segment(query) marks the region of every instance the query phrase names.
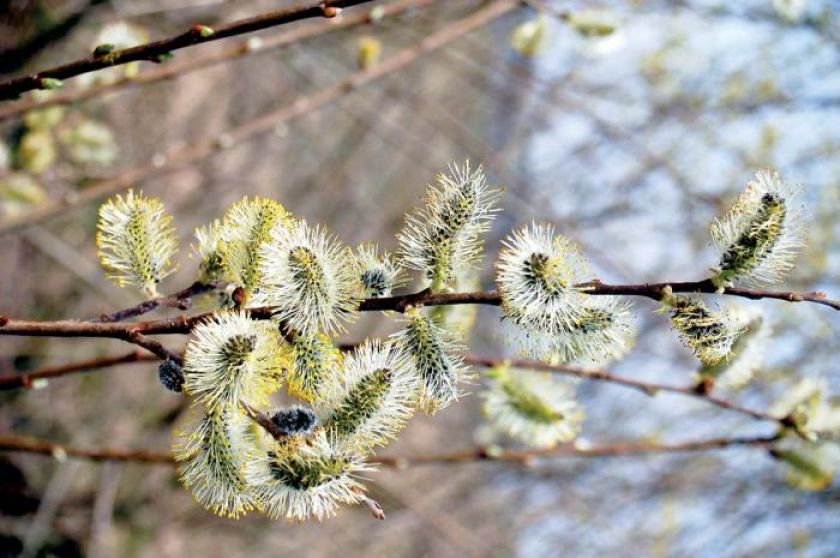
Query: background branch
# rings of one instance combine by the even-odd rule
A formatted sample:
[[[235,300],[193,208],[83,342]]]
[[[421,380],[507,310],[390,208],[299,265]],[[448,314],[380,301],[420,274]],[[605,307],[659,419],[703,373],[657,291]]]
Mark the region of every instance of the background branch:
[[[718,407],[742,414],[758,420],[775,422],[784,427],[796,428],[789,417],[780,417],[761,411],[744,407],[726,399],[715,396],[708,392],[699,390],[694,385],[684,386],[677,386],[643,381],[614,374],[604,370],[582,368],[564,365],[554,365],[535,360],[509,359],[468,354],[463,357],[466,363],[478,366],[493,367],[507,363],[516,367],[578,377],[583,379],[606,382],[638,390],[650,396],[662,391],[700,399]],[[32,387],[32,382],[39,379],[46,379],[104,369],[131,362],[156,362],[160,357],[134,351],[127,354],[79,362],[61,366],[51,367],[18,376],[0,377],[0,391]],[[253,415],[251,419],[258,420]]]
[[[218,289],[221,285],[214,283],[207,284],[199,282],[196,282],[188,287],[170,295],[148,300],[131,307],[115,312],[108,314],[104,314],[98,318],[97,322],[118,322],[145,314],[159,308],[163,307],[176,308],[180,310],[186,310],[190,308],[191,304],[191,297]]]
[[[464,356],[464,361],[469,364],[491,367],[497,366],[507,363],[513,366],[533,370],[538,370],[592,380],[606,382],[636,389],[650,396],[654,396],[660,391],[678,394],[704,400],[715,406],[749,416],[755,419],[774,422],[786,427],[793,427],[790,417],[778,417],[765,412],[747,408],[704,391],[698,390],[696,385],[680,386],[648,382],[617,375],[604,370],[596,369],[587,369],[564,365],[555,365],[536,360],[491,358],[468,354]]]
[[[527,464],[537,457],[607,457],[702,451],[734,447],[754,447],[766,449],[777,440],[777,436],[760,437],[713,438],[701,440],[671,443],[641,442],[630,442],[603,444],[587,446],[563,445],[549,449],[533,449],[513,450],[481,447],[463,451],[413,456],[377,456],[370,458],[368,462],[398,469],[420,465],[469,463],[474,462],[512,462]],[[0,435],[0,451],[29,453],[59,457],[63,456],[101,461],[105,460],[126,461],[153,464],[175,464],[174,457],[168,453],[140,450],[84,449],[29,437]]]
[[[261,38],[257,44],[250,40],[243,40],[236,45],[218,52],[204,54],[183,60],[176,60],[156,68],[145,71],[136,76],[126,76],[114,81],[88,87],[57,91],[43,99],[33,97],[0,107],[0,121],[34,109],[77,102],[96,97],[111,92],[179,77],[204,68],[275,49],[281,49],[332,32],[348,29],[372,22],[370,11],[356,10],[343,15],[337,20],[321,21],[304,24],[270,37]],[[378,6],[382,17],[391,17],[413,9],[427,7],[442,0],[399,0],[395,2]]]
[[[468,33],[513,10],[518,4],[513,0],[497,0],[492,3],[455,22],[427,36],[416,45],[402,50],[367,69],[351,74],[337,83],[308,96],[302,96],[290,104],[256,118],[215,137],[206,138],[183,147],[173,149],[154,157],[152,161],[125,169],[114,177],[91,184],[71,199],[55,200],[42,204],[39,208],[17,217],[6,219],[0,224],[0,235],[7,234],[67,211],[71,207],[90,202],[128,187],[141,180],[153,177],[203,159],[221,149],[230,147],[255,135],[273,130],[279,125],[325,106],[365,85],[404,68],[422,56],[432,52]]]
[[[121,364],[152,362],[158,361],[160,357],[141,351],[132,351],[122,355],[97,358],[62,365],[47,367],[32,372],[16,375],[0,376],[0,391],[4,391],[19,388],[31,388],[36,380],[47,380],[68,375],[90,372],[115,367]]]
[[[0,82],[0,100],[12,99],[27,91],[45,88],[44,79],[55,79],[62,80],[106,68],[123,65],[135,61],[159,61],[173,52],[187,47],[244,34],[315,17],[334,17],[338,8],[348,7],[372,1],[373,0],[320,0],[301,6],[299,5],[214,27],[209,34],[204,27],[197,25],[187,31],[171,37],[108,53],[94,53],[81,59],[32,74]]]

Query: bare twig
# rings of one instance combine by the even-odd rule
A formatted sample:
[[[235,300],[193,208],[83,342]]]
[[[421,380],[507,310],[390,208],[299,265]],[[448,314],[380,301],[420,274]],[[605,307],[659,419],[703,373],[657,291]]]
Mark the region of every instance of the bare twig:
[[[135,61],[161,62],[173,52],[184,48],[282,25],[306,19],[336,16],[338,9],[368,2],[373,0],[318,0],[309,2],[303,6],[299,5],[218,26],[211,29],[205,26],[197,25],[186,31],[175,36],[125,49],[108,52],[96,52],[78,60],[32,74],[0,82],[0,100],[12,99],[27,91],[50,88],[51,80],[62,80],[106,68],[123,65]]]
[[[287,434],[282,431],[266,414],[261,413],[254,409],[244,401],[240,401],[240,407],[248,417],[261,427],[277,441],[281,441],[288,438]]]
[[[582,457],[586,458],[691,452],[736,447],[756,447],[767,450],[778,439],[778,435],[758,437],[713,438],[701,440],[671,443],[643,442],[628,442],[593,445],[581,445],[569,444],[547,449],[530,449],[516,450],[480,447],[456,452],[409,456],[377,456],[370,458],[368,462],[391,468],[401,469],[412,466],[436,464],[447,464],[494,461],[527,464],[537,458],[568,457]],[[175,458],[168,453],[139,450],[83,449],[29,437],[6,435],[0,435],[0,451],[30,453],[60,457],[71,457],[101,461],[106,460],[125,461],[154,464],[175,464]]]
[[[424,306],[470,304],[478,304],[501,305],[501,298],[497,291],[463,293],[436,293],[426,290],[414,294],[366,300],[359,306],[363,310],[394,310],[402,312],[409,306]],[[670,287],[674,293],[700,293],[713,294],[718,293],[718,289],[709,278],[702,281],[635,284],[623,285],[609,285],[597,280],[579,285],[587,294],[598,295],[635,296],[661,300],[666,288]],[[840,311],[840,301],[828,299],[823,292],[806,292],[808,293],[727,287],[720,293],[750,299],[773,299],[791,302],[799,302],[806,301],[826,306]]]
[[[191,297],[211,291],[220,288],[220,285],[212,283],[208,284],[196,282],[188,287],[170,295],[148,300],[131,307],[115,312],[101,315],[96,321],[101,322],[118,322],[145,314],[159,308],[165,307],[186,310],[190,308],[191,304]]]
[[[0,435],[0,451],[22,452],[53,456],[59,459],[66,457],[80,458],[98,461],[112,460],[117,461],[127,461],[154,464],[175,464],[175,458],[168,453],[141,450],[83,449],[64,445],[45,440],[28,437],[18,436]]]
[[[537,458],[560,457],[583,457],[587,458],[643,455],[650,454],[691,452],[736,447],[755,447],[766,449],[779,439],[777,435],[771,436],[735,438],[715,438],[693,441],[672,443],[638,442],[617,443],[586,446],[571,444],[548,449],[511,450],[488,448],[477,448],[460,452],[422,455],[412,457],[388,456],[378,456],[370,461],[386,466],[398,468],[429,464],[445,464],[490,461],[515,462],[527,465]]]
[[[365,85],[404,68],[419,58],[440,48],[466,34],[513,10],[519,4],[514,0],[497,0],[492,3],[453,23],[427,36],[416,45],[402,50],[367,69],[352,74],[337,83],[309,96],[300,97],[291,104],[247,122],[216,137],[206,138],[184,147],[174,149],[154,157],[152,161],[125,169],[116,176],[90,185],[71,199],[50,201],[21,216],[4,220],[0,225],[0,235],[6,234],[64,212],[69,208],[98,199],[132,185],[138,181],[180,168],[209,156],[218,150],[239,143],[256,135],[275,129],[281,124],[325,106]]]
[[[163,360],[170,360],[180,364],[184,362],[180,355],[173,352],[168,349],[159,342],[137,331],[129,329],[127,334],[123,339],[138,346],[142,347]]]
[[[356,487],[352,489],[360,498],[361,500],[371,512],[372,516],[376,519],[381,520],[385,520],[386,516],[384,511],[380,504],[375,500],[367,496],[361,489]]]
[[[236,45],[218,52],[204,54],[183,60],[174,61],[134,76],[126,76],[114,81],[84,88],[70,89],[57,92],[44,98],[33,97],[11,104],[0,106],[0,121],[33,109],[40,109],[50,106],[78,102],[114,91],[180,77],[197,70],[273,49],[280,49],[328,33],[351,28],[371,22],[371,11],[358,10],[344,15],[337,20],[311,22],[270,37],[262,38],[256,43],[250,40],[243,40]],[[399,0],[378,7],[378,12],[381,17],[391,17],[413,9],[426,7],[441,0]]]
[[[22,388],[31,388],[36,380],[46,380],[72,374],[84,373],[114,367],[121,364],[133,363],[152,362],[159,360],[158,356],[139,351],[133,351],[122,355],[109,357],[98,358],[62,365],[47,367],[31,372],[17,375],[0,377],[0,391]]]
[[[617,375],[604,370],[596,369],[587,369],[564,365],[555,365],[535,360],[491,358],[468,354],[464,356],[464,361],[470,364],[491,367],[508,363],[513,366],[534,370],[539,370],[597,381],[603,381],[639,390],[647,395],[652,396],[661,391],[679,394],[704,400],[715,406],[746,415],[758,420],[775,422],[786,427],[790,426],[788,417],[780,417],[764,412],[744,407],[725,399],[714,396],[709,393],[697,389],[696,385],[679,386],[642,381]]]

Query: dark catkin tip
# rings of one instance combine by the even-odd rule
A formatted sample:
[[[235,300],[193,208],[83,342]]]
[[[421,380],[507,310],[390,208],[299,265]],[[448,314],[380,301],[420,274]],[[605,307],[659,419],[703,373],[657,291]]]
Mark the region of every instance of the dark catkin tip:
[[[286,435],[300,434],[309,432],[315,426],[316,418],[313,412],[308,409],[301,407],[294,407],[294,408],[279,410],[271,417],[272,422]]]
[[[167,389],[173,392],[179,393],[183,391],[184,379],[183,373],[180,365],[172,360],[167,360],[160,365],[158,371],[158,376],[161,384]]]
[[[10,318],[8,316],[0,315],[0,327],[2,327],[6,325],[9,321]]]

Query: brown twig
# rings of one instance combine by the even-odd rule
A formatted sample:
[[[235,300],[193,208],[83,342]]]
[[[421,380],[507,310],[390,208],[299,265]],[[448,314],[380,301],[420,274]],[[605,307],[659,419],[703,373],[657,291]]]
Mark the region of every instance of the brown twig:
[[[98,319],[93,321],[102,322],[118,322],[145,314],[159,308],[166,307],[186,310],[191,307],[191,297],[201,294],[220,288],[220,285],[213,283],[208,284],[196,282],[188,287],[170,295],[148,300],[131,307],[115,312],[101,315]]]
[[[797,429],[790,422],[789,417],[778,417],[765,412],[747,408],[730,401],[699,390],[694,386],[677,386],[637,380],[617,375],[604,370],[582,368],[564,365],[553,365],[539,361],[520,359],[506,359],[468,354],[463,357],[466,363],[478,366],[492,367],[507,363],[517,367],[573,376],[590,380],[607,382],[639,390],[647,395],[652,396],[661,391],[702,399],[715,406],[749,416],[755,419],[775,422],[786,428]],[[0,391],[31,386],[34,380],[51,378],[102,369],[129,362],[154,362],[160,358],[134,351],[124,355],[97,359],[48,368],[20,376],[0,377]],[[275,432],[261,424],[265,428],[274,436]],[[256,421],[258,413],[254,412],[252,418]]]
[[[647,395],[652,396],[661,391],[702,399],[715,406],[743,414],[758,420],[764,420],[778,423],[783,426],[788,426],[786,417],[778,417],[765,412],[744,407],[725,399],[710,394],[698,391],[694,385],[684,386],[679,386],[642,381],[617,375],[604,370],[596,369],[587,369],[564,365],[555,365],[535,360],[490,358],[469,354],[464,356],[464,361],[470,364],[489,367],[498,366],[508,362],[512,366],[534,370],[538,370],[592,380],[607,382],[632,388],[641,391]]]
[[[256,43],[250,40],[243,40],[236,45],[221,51],[172,62],[131,77],[127,76],[114,81],[89,87],[59,91],[42,99],[34,97],[0,107],[0,121],[31,110],[62,104],[73,103],[100,96],[106,93],[179,77],[200,69],[271,50],[284,48],[327,33],[351,28],[371,22],[371,11],[358,10],[344,15],[338,20],[311,22],[270,37],[262,38]],[[413,9],[426,7],[441,0],[399,0],[395,2],[378,6],[378,12],[381,17],[391,17]]]
[[[408,306],[427,306],[469,304],[501,305],[501,296],[495,291],[460,293],[436,293],[426,290],[418,293],[391,297],[365,300],[360,306],[361,310],[394,310],[404,312]],[[712,294],[717,293],[718,289],[709,278],[703,281],[617,285],[610,285],[597,280],[579,285],[587,294],[646,297],[655,300],[661,300],[666,288],[670,287],[674,293],[699,293]],[[840,311],[840,301],[827,299],[825,293],[811,292],[806,293],[727,287],[720,293],[750,299],[773,299],[791,302],[799,302],[806,301],[826,306]]]
[[[583,457],[587,458],[641,455],[663,453],[675,453],[700,451],[733,447],[745,447],[753,446],[766,449],[778,439],[778,435],[771,436],[735,438],[714,438],[694,441],[671,443],[639,442],[616,443],[586,446],[570,444],[548,449],[533,449],[515,450],[488,448],[477,448],[460,452],[434,454],[409,457],[393,456],[377,456],[369,461],[398,469],[410,466],[430,464],[446,464],[491,461],[516,462],[527,465],[537,458],[556,457]]]
[[[152,335],[157,334],[186,334],[198,323],[211,317],[213,312],[189,316],[182,316],[158,320],[123,323],[80,322],[71,320],[53,321],[29,321],[0,316],[0,335],[71,337],[96,337],[125,339],[136,334]],[[462,304],[472,304],[501,305],[501,298],[496,291],[456,293],[435,293],[425,290],[418,293],[384,298],[366,299],[359,303],[359,311],[390,311],[404,312],[409,306],[436,306]],[[710,280],[696,282],[666,283],[653,283],[637,285],[609,285],[597,281],[586,284],[586,292],[591,295],[617,295],[646,297],[659,301],[664,289],[670,286],[675,293],[715,293]],[[801,293],[733,288],[726,288],[722,294],[754,299],[766,298],[789,301],[809,301],[840,310],[840,301],[829,300],[821,293]],[[273,313],[271,306],[248,309],[249,314],[256,319],[269,319]]]
[[[139,351],[132,351],[119,356],[96,358],[70,364],[47,367],[28,373],[6,376],[0,376],[0,391],[4,391],[19,388],[31,388],[36,380],[47,380],[67,375],[83,373],[114,367],[121,364],[151,362],[158,361],[159,357]]]
[[[147,350],[158,357],[163,360],[170,360],[180,365],[184,362],[180,355],[169,350],[159,342],[135,330],[129,330],[124,339],[129,342],[141,347]]]
[[[254,409],[244,401],[240,401],[240,407],[248,417],[261,427],[277,441],[281,441],[288,438],[287,434],[282,431],[266,414],[261,413]]]
[[[588,458],[690,452],[736,447],[757,447],[766,449],[779,439],[777,435],[760,437],[718,438],[673,443],[633,442],[614,443],[586,446],[568,444],[549,449],[529,449],[517,450],[481,447],[455,452],[408,456],[377,456],[370,458],[368,462],[386,467],[400,469],[412,466],[438,464],[448,464],[478,462],[514,462],[526,465],[536,458],[565,457],[581,457]],[[175,459],[168,453],[139,450],[83,449],[29,437],[5,435],[0,435],[0,451],[32,453],[44,455],[73,457],[100,461],[105,460],[127,461],[154,464],[175,464]]]
[[[304,96],[285,106],[249,121],[216,137],[202,139],[184,147],[176,148],[152,158],[152,161],[125,169],[114,177],[91,184],[71,199],[55,200],[45,203],[38,208],[20,216],[4,220],[0,225],[0,235],[9,233],[67,211],[68,208],[92,201],[116,192],[137,182],[187,165],[207,157],[219,150],[236,144],[261,133],[276,129],[278,125],[318,109],[361,87],[406,67],[417,59],[438,49],[466,34],[513,10],[519,3],[514,0],[498,0],[427,36],[417,44],[382,60],[369,68],[352,74],[336,83],[309,96]]]
[[[107,460],[126,461],[154,464],[175,464],[175,459],[171,454],[167,453],[142,450],[89,449],[78,448],[29,437],[2,435],[0,439],[0,451],[23,452],[55,456],[59,458],[63,456],[101,461]]]
[[[210,28],[205,26],[197,25],[186,31],[175,36],[125,49],[101,53],[96,51],[88,56],[69,63],[32,74],[6,80],[0,82],[0,100],[12,99],[27,91],[50,88],[50,80],[62,80],[106,68],[118,66],[137,61],[161,62],[173,52],[184,48],[282,25],[310,18],[334,17],[337,9],[369,2],[373,0],[318,0],[309,2],[303,6],[299,5]]]

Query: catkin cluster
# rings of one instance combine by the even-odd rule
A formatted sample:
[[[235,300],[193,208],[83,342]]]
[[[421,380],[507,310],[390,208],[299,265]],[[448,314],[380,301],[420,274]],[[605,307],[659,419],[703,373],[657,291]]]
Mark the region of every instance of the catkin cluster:
[[[356,504],[366,499],[360,475],[371,470],[367,457],[394,439],[416,411],[435,413],[463,395],[463,385],[473,377],[462,357],[463,343],[475,316],[473,307],[405,307],[400,330],[385,340],[367,340],[344,352],[332,340],[355,319],[361,300],[393,296],[407,281],[405,268],[420,271],[420,279],[432,292],[480,290],[476,266],[483,254],[483,238],[499,208],[500,190],[489,186],[481,168],[452,165],[428,187],[423,205],[407,216],[395,257],[370,242],[351,249],[321,226],[307,223],[274,200],[244,197],[220,218],[195,231],[194,255],[198,261],[198,281],[216,287],[205,303],[216,311],[192,330],[181,365],[171,360],[160,366],[161,383],[194,399],[194,416],[179,429],[174,448],[182,480],[201,504],[221,515],[237,517],[250,511],[299,520],[332,516],[342,504]],[[532,222],[505,237],[494,270],[504,320],[523,355],[553,363],[596,365],[621,357],[633,346],[630,306],[623,298],[595,293],[592,271],[576,242],[546,223]],[[712,237],[721,250],[720,264],[711,280],[722,289],[736,281],[753,284],[777,281],[791,268],[794,251],[801,243],[801,213],[790,190],[775,173],[761,172],[725,217],[713,224]],[[584,412],[575,400],[574,385],[547,374],[505,365],[490,370],[482,396],[484,414],[496,430],[523,444],[545,448],[574,439],[581,429]],[[683,344],[700,360],[699,378],[732,388],[745,384],[761,364],[761,352],[770,334],[760,314],[733,309],[717,310],[695,295],[677,295],[666,288],[661,302]],[[159,201],[131,192],[106,202],[100,210],[98,243],[103,264],[121,285],[133,285],[153,297],[159,281],[172,272],[177,243],[171,221]],[[813,432],[811,444],[840,429],[835,407],[821,405],[820,390],[801,388],[783,407],[801,431]],[[807,461],[801,451],[778,447],[779,454],[792,464]],[[251,308],[270,307],[271,320],[255,320]],[[277,393],[296,402],[277,408]]]

